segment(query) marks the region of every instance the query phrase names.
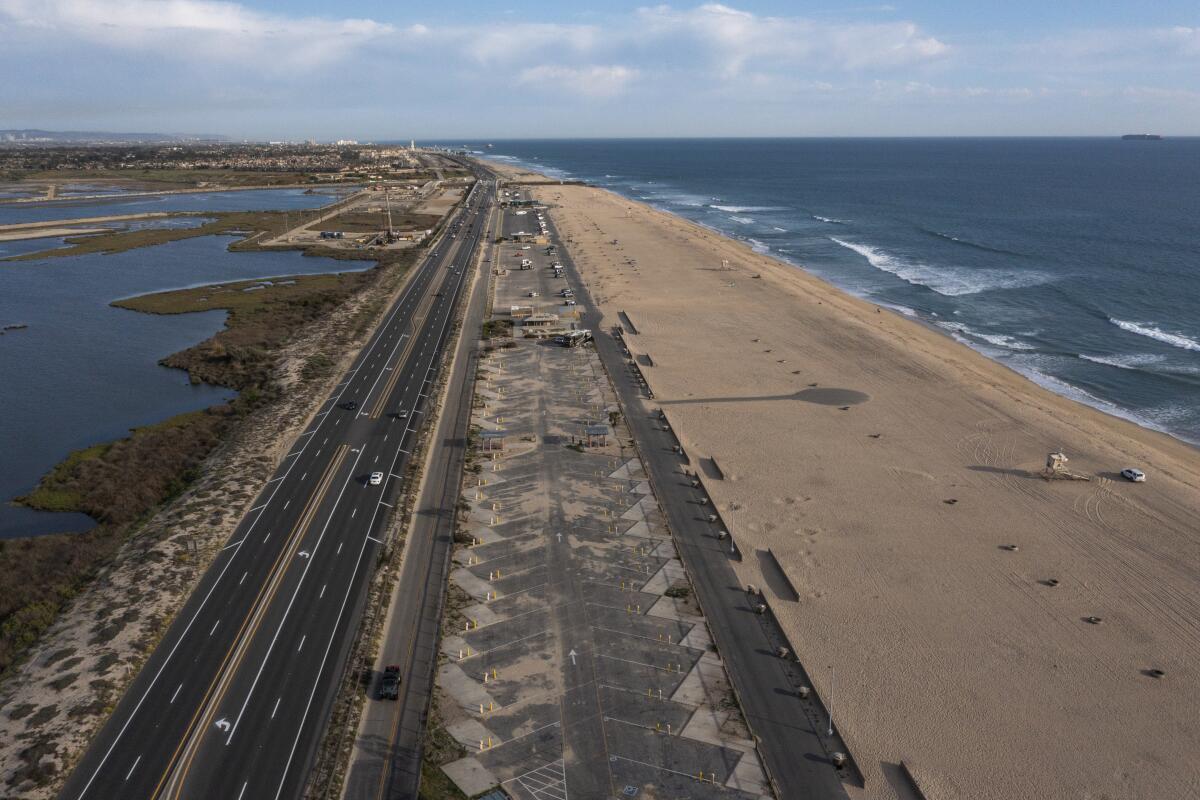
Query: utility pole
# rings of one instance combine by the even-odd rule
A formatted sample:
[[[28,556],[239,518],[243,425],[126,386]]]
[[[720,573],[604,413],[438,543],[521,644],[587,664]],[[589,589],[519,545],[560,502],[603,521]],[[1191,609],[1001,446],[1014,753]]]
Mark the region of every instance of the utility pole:
[[[828,736],[832,736],[833,732],[833,723],[832,725],[834,702],[834,697],[836,685],[836,673],[835,668],[831,665],[831,685],[829,709],[829,720],[827,734]]]

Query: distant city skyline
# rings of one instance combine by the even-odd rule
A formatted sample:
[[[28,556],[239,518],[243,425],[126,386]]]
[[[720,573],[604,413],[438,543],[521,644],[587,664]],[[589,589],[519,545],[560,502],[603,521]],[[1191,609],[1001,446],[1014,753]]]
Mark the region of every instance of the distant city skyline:
[[[978,9],[938,0],[899,4],[798,4],[773,1],[666,5],[561,3],[551,8],[524,0],[496,5],[477,1],[414,11],[371,0],[329,6],[312,2],[164,0],[0,0],[0,103],[2,128],[219,133],[235,138],[401,140],[615,136],[833,136],[1104,135],[1148,131],[1172,135],[1200,134],[1200,12],[1194,3],[1015,2]]]

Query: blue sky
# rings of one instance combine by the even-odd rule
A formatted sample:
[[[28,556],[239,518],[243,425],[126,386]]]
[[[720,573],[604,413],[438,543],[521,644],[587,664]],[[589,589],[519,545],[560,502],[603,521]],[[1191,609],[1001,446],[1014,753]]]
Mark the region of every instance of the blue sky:
[[[791,3],[774,0],[717,3],[558,2],[519,0],[415,5],[365,0],[338,3],[270,0],[0,0],[0,127],[223,133],[247,138],[470,138],[612,136],[1106,135],[1145,130],[1174,135],[1200,135],[1200,4],[1193,2],[995,2]]]

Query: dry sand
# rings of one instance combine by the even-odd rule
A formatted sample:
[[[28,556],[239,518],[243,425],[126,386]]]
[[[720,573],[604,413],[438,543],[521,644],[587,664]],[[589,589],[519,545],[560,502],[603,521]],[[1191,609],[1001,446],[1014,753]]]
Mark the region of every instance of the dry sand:
[[[1200,796],[1200,451],[1053,394],[939,333],[842,292],[806,273],[676,217],[590,187],[548,186],[537,188],[604,313],[606,327],[626,311],[638,329],[629,346],[652,357],[647,378],[692,457],[714,456],[726,478],[707,482],[747,556],[738,569],[741,580],[767,586],[767,594],[822,697],[829,697],[832,667],[836,667],[836,714],[866,779],[866,797],[904,797],[896,765],[904,761],[934,798],[1179,798]],[[1045,481],[1036,476],[1048,452],[1061,446],[1091,482]],[[759,569],[769,546],[800,593],[798,603]],[[1132,464],[1147,470],[1146,484],[1125,484],[1115,472]],[[851,390],[864,396],[806,394],[809,389]]]

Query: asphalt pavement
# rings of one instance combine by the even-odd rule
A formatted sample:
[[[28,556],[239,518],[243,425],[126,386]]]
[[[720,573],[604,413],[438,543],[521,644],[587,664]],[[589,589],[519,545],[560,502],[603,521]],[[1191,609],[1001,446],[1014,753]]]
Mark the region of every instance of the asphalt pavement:
[[[826,737],[811,704],[799,699],[791,672],[798,668],[775,655],[777,647],[733,570],[727,547],[715,537],[711,523],[696,511],[696,491],[686,473],[687,459],[676,452],[674,434],[663,429],[626,366],[622,343],[609,332],[617,320],[605,320],[572,258],[568,247],[550,222],[552,235],[583,310],[580,326],[593,330],[597,351],[615,387],[655,493],[667,517],[678,550],[692,581],[751,730],[759,738],[759,748],[780,798],[846,798],[841,773],[832,766],[831,754],[841,741]]]
[[[416,268],[405,289],[308,429],[300,437],[205,575],[67,781],[62,798],[293,798],[301,795],[325,726],[393,505],[400,492],[400,478],[420,428],[475,250],[480,245],[494,193],[491,183],[480,181],[446,226],[444,236]],[[368,480],[375,471],[383,474],[378,485]]]
[[[467,302],[462,331],[448,381],[446,398],[436,430],[413,521],[406,540],[401,570],[391,602],[378,665],[399,664],[402,677],[400,694],[396,701],[378,699],[374,686],[368,698],[342,795],[347,800],[374,800],[417,797],[426,715],[432,695],[442,608],[452,549],[456,510],[469,431],[479,330],[490,284],[486,274],[479,277]],[[486,262],[481,269],[489,270],[493,262]]]

